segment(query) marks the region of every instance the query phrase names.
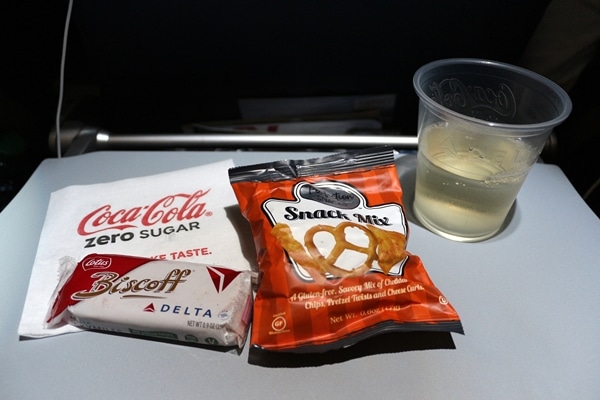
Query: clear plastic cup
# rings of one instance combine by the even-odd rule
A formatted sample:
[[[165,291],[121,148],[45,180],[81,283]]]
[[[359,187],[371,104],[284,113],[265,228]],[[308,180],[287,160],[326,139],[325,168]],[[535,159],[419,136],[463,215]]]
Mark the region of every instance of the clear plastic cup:
[[[424,65],[414,74],[413,85],[419,98],[417,175],[413,211],[420,222],[429,230],[452,240],[471,242],[484,240],[493,236],[500,230],[529,171],[538,158],[552,130],[567,118],[572,108],[570,99],[564,90],[548,79],[526,69],[499,62],[475,59],[445,59]]]

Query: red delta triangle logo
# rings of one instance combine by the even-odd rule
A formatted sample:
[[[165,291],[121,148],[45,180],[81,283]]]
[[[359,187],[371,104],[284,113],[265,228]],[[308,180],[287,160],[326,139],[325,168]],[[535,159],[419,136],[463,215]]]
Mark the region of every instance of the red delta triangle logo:
[[[240,273],[239,271],[235,271],[225,268],[210,266],[207,269],[210,277],[218,293],[219,293],[226,289],[229,285]]]
[[[146,306],[143,310],[145,312],[155,312],[155,308],[153,303],[150,303],[150,304]]]

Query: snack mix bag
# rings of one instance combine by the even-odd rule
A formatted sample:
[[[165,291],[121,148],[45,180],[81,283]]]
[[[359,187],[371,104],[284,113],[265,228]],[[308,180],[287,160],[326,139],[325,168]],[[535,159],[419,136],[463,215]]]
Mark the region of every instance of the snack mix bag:
[[[439,331],[463,333],[462,325],[455,309],[431,281],[420,258],[406,251],[408,228],[402,200],[402,191],[395,165],[393,149],[389,146],[349,152],[310,160],[288,160],[229,169],[229,178],[244,217],[250,222],[262,276],[255,299],[251,346],[262,350],[292,352],[322,352],[342,348],[383,332],[398,331]]]

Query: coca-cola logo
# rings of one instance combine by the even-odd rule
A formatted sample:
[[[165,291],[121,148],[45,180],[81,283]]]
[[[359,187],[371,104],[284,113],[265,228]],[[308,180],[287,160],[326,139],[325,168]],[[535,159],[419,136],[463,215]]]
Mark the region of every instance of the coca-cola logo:
[[[503,118],[515,116],[516,110],[516,100],[512,91],[508,85],[501,83],[495,88],[476,85],[466,85],[460,79],[452,78],[436,82],[430,83],[431,97],[433,100],[446,107],[457,111],[464,110],[476,117],[492,121],[497,120],[495,116],[491,115],[486,111],[491,111]]]
[[[148,227],[158,224],[165,224],[173,221],[177,222],[197,219],[203,216],[207,216],[212,214],[207,208],[206,203],[201,201],[211,190],[199,190],[191,194],[181,193],[165,196],[148,205],[117,209],[110,204],[103,205],[92,211],[83,217],[78,225],[77,231],[79,235],[85,236],[108,230],[121,230],[143,226]]]
[[[112,258],[106,257],[96,256],[91,258],[87,259],[82,263],[82,267],[84,271],[93,270],[104,269],[109,268],[112,262]]]

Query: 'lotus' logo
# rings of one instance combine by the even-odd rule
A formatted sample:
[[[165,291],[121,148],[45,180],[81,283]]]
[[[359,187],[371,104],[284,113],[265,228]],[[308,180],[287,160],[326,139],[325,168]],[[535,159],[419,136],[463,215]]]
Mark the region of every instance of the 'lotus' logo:
[[[84,270],[84,271],[104,269],[109,268],[112,262],[112,259],[108,257],[101,257],[95,256],[84,261],[83,265],[82,266]]]

